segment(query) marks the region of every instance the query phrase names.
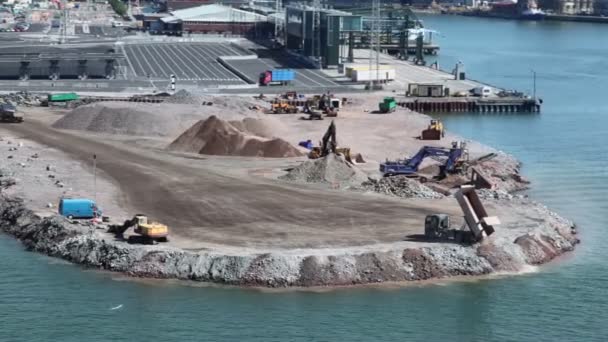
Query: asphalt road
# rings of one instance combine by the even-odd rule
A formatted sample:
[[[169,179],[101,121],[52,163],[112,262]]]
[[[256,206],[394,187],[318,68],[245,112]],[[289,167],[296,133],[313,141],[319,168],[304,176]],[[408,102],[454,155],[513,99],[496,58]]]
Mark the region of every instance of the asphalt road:
[[[107,143],[52,129],[45,125],[31,120],[19,125],[11,125],[6,127],[19,135],[65,152],[72,157],[90,165],[93,153],[97,155],[97,167],[114,180],[125,196],[127,205],[135,211],[145,213],[156,219],[169,224],[175,234],[190,241],[254,247],[283,248],[333,246],[347,246],[403,240],[406,235],[422,233],[425,215],[436,212],[445,212],[456,215],[460,212],[455,203],[418,200],[403,201],[372,195],[363,195],[347,191],[315,190],[304,186],[296,187],[259,178],[235,178],[219,174],[205,168],[205,161],[196,162],[185,158],[169,157],[157,151],[131,150],[123,145]],[[243,161],[234,161],[237,167]]]
[[[160,43],[156,44],[130,44],[124,46],[128,66],[132,69],[136,77],[144,77],[168,79],[172,73],[178,80],[187,81],[205,81],[212,84],[245,84],[245,82],[217,62],[217,57],[239,55],[243,53],[240,49],[234,49],[229,44],[209,43],[202,44],[188,43]]]

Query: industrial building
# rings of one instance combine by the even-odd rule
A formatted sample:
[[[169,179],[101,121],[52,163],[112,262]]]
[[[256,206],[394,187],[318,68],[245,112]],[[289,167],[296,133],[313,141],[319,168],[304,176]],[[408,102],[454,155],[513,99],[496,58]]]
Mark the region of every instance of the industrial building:
[[[260,14],[246,11],[223,5],[216,4],[212,4],[168,12],[169,14],[161,17],[153,16],[144,18],[144,28],[153,33],[169,34],[196,33],[202,33],[225,34],[252,37],[267,37],[272,31],[272,25],[268,23],[267,16]]]
[[[286,7],[285,28],[285,44],[288,49],[315,60],[324,67],[331,66],[335,66],[341,63],[340,56],[340,43],[342,39],[346,39],[346,35],[350,32],[358,32],[362,30],[362,17],[359,15],[353,15],[347,12],[330,9],[314,9],[314,7],[293,5]]]

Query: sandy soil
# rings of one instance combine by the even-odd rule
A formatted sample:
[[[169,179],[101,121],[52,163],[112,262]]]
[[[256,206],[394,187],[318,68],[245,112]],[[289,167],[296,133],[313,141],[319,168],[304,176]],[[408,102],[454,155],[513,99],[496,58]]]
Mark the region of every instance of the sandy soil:
[[[135,137],[88,131],[54,129],[50,126],[67,112],[32,107],[24,109],[25,123],[0,126],[0,135],[12,143],[2,150],[0,140],[0,159],[12,158],[7,165],[11,174],[20,179],[6,194],[27,197],[30,207],[48,215],[54,211],[46,204],[55,203],[68,188],[70,194],[92,197],[91,182],[92,155],[96,154],[99,173],[97,197],[106,214],[119,221],[140,212],[169,225],[171,232],[170,242],[160,246],[175,262],[201,269],[202,275],[186,274],[179,269],[151,270],[159,265],[142,254],[149,249],[119,252],[138,254],[146,268],[132,273],[140,275],[185,277],[208,280],[207,266],[221,270],[220,266],[208,260],[220,254],[221,262],[238,262],[240,267],[265,268],[254,275],[265,279],[246,280],[238,271],[232,275],[237,283],[274,283],[276,277],[281,278],[281,284],[334,284],[372,282],[376,279],[389,280],[431,278],[462,274],[486,274],[494,270],[517,269],[523,265],[540,263],[571,248],[571,243],[562,241],[568,233],[569,222],[553,216],[543,207],[523,199],[515,201],[486,200],[488,214],[498,216],[503,223],[492,237],[484,241],[485,249],[469,248],[445,242],[426,241],[423,237],[425,216],[432,213],[450,214],[454,228],[462,224],[462,213],[453,196],[436,199],[411,198],[403,199],[374,193],[336,190],[324,184],[299,184],[278,179],[285,169],[298,165],[307,158],[256,158],[220,156],[207,156],[169,151],[166,147],[176,136]],[[343,109],[336,120],[339,144],[361,153],[368,162],[359,166],[377,178],[378,161],[411,155],[425,144],[446,146],[459,138],[450,134],[440,142],[419,141],[415,138],[428,123],[428,117],[405,110],[389,114],[374,114],[378,99],[359,96]],[[283,138],[295,145],[300,140],[320,138],[330,121],[306,121],[298,119],[299,115],[268,115],[242,107],[238,112],[225,113],[227,119],[249,117],[266,118],[266,134]],[[379,267],[377,257],[398,268],[392,273],[384,269],[376,278],[367,271],[369,267]],[[79,262],[96,264],[63,245],[62,253]],[[493,150],[476,143],[469,143],[472,158]],[[176,105],[181,110],[203,116],[213,113],[199,113],[197,105]],[[352,262],[359,263],[362,268],[351,274],[347,266]],[[95,233],[103,240],[115,241],[110,234],[99,231]],[[178,252],[205,253],[202,265],[195,256]],[[133,271],[125,260],[116,270]],[[241,261],[227,261],[226,255],[244,256]],[[49,178],[46,165],[53,165],[55,179]],[[336,280],[336,269],[349,273]],[[144,111],[159,107],[138,106],[137,111]],[[406,267],[418,268],[415,277]],[[88,248],[97,244],[84,241]],[[8,151],[17,142],[18,149]],[[54,183],[61,179],[63,188]]]

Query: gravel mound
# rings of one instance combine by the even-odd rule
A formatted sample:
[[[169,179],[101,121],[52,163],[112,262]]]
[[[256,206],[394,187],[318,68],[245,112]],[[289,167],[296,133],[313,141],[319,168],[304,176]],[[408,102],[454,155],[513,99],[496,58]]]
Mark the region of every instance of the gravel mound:
[[[371,179],[365,182],[361,186],[361,190],[370,191],[405,198],[419,198],[436,199],[444,197],[443,195],[435,191],[413,179],[403,176],[395,176],[391,177],[384,177],[379,180]]]
[[[272,127],[268,124],[267,120],[258,119],[252,118],[246,118],[241,121],[229,121],[230,124],[236,128],[241,131],[249,134],[267,138],[273,138],[275,133]]]
[[[285,175],[278,178],[290,181],[313,183],[326,183],[343,188],[355,187],[368,180],[367,175],[353,165],[344,160],[344,158],[335,154],[330,154],[325,157],[306,161],[291,170]]]
[[[122,105],[119,103],[98,103],[89,105],[78,107],[54,123],[53,127],[61,129],[78,130],[102,133],[145,136],[170,136],[182,131],[198,119],[200,119],[200,115],[176,114],[157,108],[146,111],[133,108],[127,105]]]
[[[304,155],[298,149],[282,139],[277,138],[269,140],[255,135],[251,135],[241,130],[229,123],[220,119],[215,116],[208,117],[208,119],[199,121],[183,133],[168,146],[170,150],[203,154],[214,155],[246,156],[276,158],[295,157]],[[243,120],[239,126],[246,127],[249,120]]]

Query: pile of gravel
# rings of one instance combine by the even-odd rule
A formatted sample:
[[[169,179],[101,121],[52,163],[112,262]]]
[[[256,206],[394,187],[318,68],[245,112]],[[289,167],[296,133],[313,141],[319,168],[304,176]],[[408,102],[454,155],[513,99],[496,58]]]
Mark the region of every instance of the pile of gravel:
[[[328,156],[312,160],[308,160],[296,167],[290,170],[287,174],[280,177],[280,179],[297,182],[314,183],[326,183],[337,188],[348,188],[360,186],[362,182],[368,181],[368,178],[366,174],[355,166],[349,163],[341,156],[334,154],[329,154]]]
[[[171,136],[181,132],[199,119],[200,115],[174,113],[165,109],[163,105],[154,107],[142,106],[138,110],[129,104],[115,103],[97,103],[76,108],[54,123],[53,127],[61,129],[80,130],[101,133],[146,136]]]
[[[220,119],[214,115],[205,120],[201,120],[184,132],[168,146],[170,150],[211,155],[242,156],[276,158],[297,157],[303,155],[298,148],[279,138],[268,139],[253,135],[250,135],[248,131],[244,132],[230,123]],[[240,127],[245,127],[247,124],[242,121]]]
[[[417,180],[409,178],[405,176],[394,176],[392,177],[384,177],[379,180],[371,179],[361,184],[361,189],[365,191],[371,191],[383,194],[395,196],[403,198],[419,198],[436,199],[444,197],[443,195],[418,182]]]

